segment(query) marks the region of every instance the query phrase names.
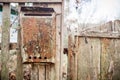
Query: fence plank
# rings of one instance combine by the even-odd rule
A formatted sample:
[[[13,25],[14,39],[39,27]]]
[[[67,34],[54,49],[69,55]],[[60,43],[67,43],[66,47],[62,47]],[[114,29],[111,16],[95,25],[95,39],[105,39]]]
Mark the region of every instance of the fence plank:
[[[119,43],[120,45],[120,40],[116,39],[115,42],[115,52],[113,56],[114,56],[114,64],[113,66],[114,70],[113,68],[114,72],[113,70],[112,80],[120,80],[120,75],[119,77],[120,73],[120,47]]]
[[[102,47],[101,52],[101,79],[103,80],[107,80],[111,78],[110,76],[113,74],[110,72],[114,70],[111,69],[110,71],[110,66],[111,68],[113,63],[113,59],[112,56],[113,58],[113,53],[115,53],[115,49],[114,45],[115,47],[114,40],[112,39],[108,39],[104,38],[102,39],[101,40],[101,49]]]
[[[8,80],[9,75],[8,66],[9,52],[9,48],[10,34],[9,36],[10,32],[10,12],[11,8],[10,10],[10,4],[3,4],[3,17],[2,21],[3,19],[2,32],[2,40],[1,44],[2,42],[1,55],[2,66],[1,75],[1,80]]]
[[[46,80],[52,80],[50,78],[55,75],[50,75],[51,73],[51,65],[49,64],[50,65],[46,65]]]
[[[39,65],[37,64],[32,64],[31,76],[31,80],[39,80]],[[44,80],[43,78],[42,80]]]
[[[100,52],[96,52],[100,50],[100,43],[99,39],[92,38],[94,39],[86,38],[80,38],[79,52],[77,53],[78,55],[78,71],[77,69],[78,73],[78,80],[97,80],[100,72],[99,70],[100,66],[100,59],[99,61],[100,57]],[[97,58],[94,58],[95,57]]]
[[[91,45],[91,56],[92,54],[91,60],[92,74],[92,80],[96,80],[100,79],[100,55],[101,51],[99,50],[101,50],[100,39],[98,38],[92,38],[90,39]]]
[[[19,80],[23,80],[23,69],[22,56],[22,52],[21,54],[22,47],[21,49],[22,45],[21,47],[22,42],[21,38],[22,40],[21,33],[21,27],[19,26],[20,29],[18,31],[18,37],[17,40],[18,40],[17,44],[18,42],[17,46],[18,50],[17,51],[17,67],[20,67],[16,69],[16,73],[17,71],[16,75],[16,79]],[[25,3],[21,4],[23,3],[19,4],[19,8],[18,12],[20,13],[20,10],[21,6],[25,5],[23,4]],[[19,17],[20,19],[20,14],[18,15]],[[20,22],[19,21],[19,23],[20,23]]]
[[[83,37],[87,36],[85,37],[98,38],[111,38],[116,39],[114,38],[119,39],[120,39],[120,33],[115,33],[111,32],[107,33],[109,32],[84,32],[86,33],[82,33],[75,36]]]
[[[68,51],[68,58],[69,62],[68,67],[68,79],[71,80],[72,80],[73,76],[72,75],[72,70],[73,72],[72,68],[74,67],[71,67],[75,64],[72,64],[72,59],[73,61],[72,56],[72,48],[71,43],[72,45],[72,39],[70,35],[69,37],[68,46],[69,44]]]
[[[88,38],[86,42],[85,38],[80,38],[80,42],[81,41],[79,48],[80,46],[79,50],[80,52],[78,54],[78,60],[79,58],[78,63],[79,63],[78,66],[78,80],[90,80],[90,71],[91,73],[90,68],[91,68],[90,61],[90,46],[89,42],[90,43]]]

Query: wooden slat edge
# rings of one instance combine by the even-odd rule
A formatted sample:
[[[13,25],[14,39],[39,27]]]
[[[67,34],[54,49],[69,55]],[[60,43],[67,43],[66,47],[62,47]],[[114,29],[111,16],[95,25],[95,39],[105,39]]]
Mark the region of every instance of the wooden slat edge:
[[[85,37],[92,37],[96,38],[94,37],[99,38],[118,38],[116,39],[120,38],[120,33],[113,33],[109,32],[111,33],[107,32],[108,33],[104,32],[85,32],[87,33],[82,33],[77,35],[77,34],[74,36]]]

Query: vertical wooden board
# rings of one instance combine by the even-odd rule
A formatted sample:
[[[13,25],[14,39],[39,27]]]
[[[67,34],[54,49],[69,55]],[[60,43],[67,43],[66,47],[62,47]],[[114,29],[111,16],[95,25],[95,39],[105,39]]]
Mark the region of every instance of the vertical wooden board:
[[[63,58],[62,63],[63,63],[62,68],[62,80],[66,80],[67,78],[67,66],[68,62],[67,61],[68,57],[67,54],[63,54],[62,57]]]
[[[115,53],[115,39],[110,39],[110,45],[108,47],[108,58],[107,58],[109,62],[108,61],[109,66],[108,64],[107,76],[106,74],[107,79],[112,80],[113,70],[114,72],[114,67]]]
[[[113,75],[111,76],[113,76],[112,79],[113,80],[120,80],[120,39],[115,39],[115,49],[114,60],[114,64],[113,69],[114,67]]]
[[[51,66],[50,65],[46,65],[46,80],[51,80],[50,77],[54,75],[50,75],[51,73]]]
[[[60,55],[61,57],[60,52],[60,45],[61,47],[60,42],[60,33],[59,35],[60,31],[60,18],[61,20],[60,15],[59,15],[57,16],[56,17],[56,52],[55,57],[56,55],[55,60],[55,80],[59,80],[59,77],[60,73],[59,75],[60,71],[60,64],[61,66],[60,61]]]
[[[106,39],[101,39],[101,80],[106,80],[108,78],[106,76],[109,64],[108,57],[108,47],[110,43],[110,40]]]
[[[52,64],[50,66],[51,71],[50,74],[50,80],[55,80],[55,74],[56,76],[55,70],[55,66],[56,65]]]
[[[79,47],[78,50],[78,54],[77,52],[78,58],[78,62],[77,60],[78,64],[78,75],[77,73],[78,77],[78,80],[86,80],[87,77],[90,76],[88,66],[89,66],[88,62],[89,63],[88,61],[91,61],[87,59],[90,59],[87,57],[91,56],[89,54],[89,43],[88,45],[89,42],[87,38],[87,41],[88,43],[85,42],[85,38],[79,38],[80,40],[80,46],[77,47]]]
[[[83,38],[79,38],[78,42],[79,40],[79,46],[77,56],[78,56],[77,58],[78,62],[77,60],[78,64],[77,62],[78,67],[77,72],[78,70],[78,80],[97,80],[99,79],[100,69],[100,40],[96,38],[85,38],[87,39]]]
[[[70,69],[69,76],[70,80],[74,80],[75,76],[75,59],[74,61],[75,57],[76,56],[70,55],[69,57],[70,61],[69,68]]]
[[[80,38],[80,44],[78,50],[80,52],[77,53],[78,59],[77,63],[78,61],[78,71],[77,69],[78,73],[78,80],[91,80],[90,76],[91,78],[91,63],[90,56],[91,58],[90,53],[90,41],[89,43],[90,39],[88,38]]]
[[[45,66],[43,65],[39,65],[39,80],[45,80]]]
[[[77,75],[78,77],[77,73],[78,67],[78,56],[77,52],[78,54],[78,49],[79,47],[78,46],[80,45],[80,41],[79,37],[75,37],[73,40],[75,44],[73,44],[73,54],[74,58],[73,56],[74,62],[74,67],[73,65],[74,70],[73,75],[74,73],[73,80],[77,80]]]
[[[115,32],[120,32],[120,20],[115,20],[114,22],[114,26]]]
[[[90,51],[91,57],[90,61],[91,59],[91,68],[92,72],[91,70],[92,73],[91,78],[92,76],[92,80],[96,80],[100,79],[100,55],[101,51],[99,50],[101,50],[100,39],[98,38],[92,38],[90,39],[91,45],[91,50]]]
[[[39,66],[38,64],[32,64],[32,68],[31,75],[31,80],[39,80],[39,68],[38,70]]]
[[[111,68],[113,63],[114,58],[115,48],[114,40],[112,39],[103,38],[102,40],[101,38],[101,67],[100,65],[101,69],[101,80],[107,80],[111,78],[111,73],[112,75],[111,70],[112,72]]]
[[[70,56],[71,55],[72,51],[71,51],[71,47],[70,44],[71,44],[71,36],[68,36],[68,79],[71,80],[71,75],[70,75],[71,74],[71,66],[73,66],[71,65],[71,57]],[[71,65],[71,66],[70,66]]]
[[[16,68],[16,79],[19,80],[23,80],[23,65],[22,60],[23,62],[22,57],[22,52],[21,54],[22,50],[22,44],[21,46],[22,43],[22,39],[21,41],[22,37],[21,35],[23,35],[21,33],[21,29],[19,29],[18,31],[17,42],[18,40],[17,45],[17,49],[18,47],[17,54],[17,67],[18,67],[20,68]],[[26,5],[23,3],[19,3],[18,10],[19,13],[20,11],[21,6],[22,6]],[[20,14],[18,16],[20,19]],[[19,23],[20,25],[20,20],[19,19]],[[21,28],[20,26],[18,27]]]
[[[74,60],[75,56],[73,54],[73,40],[71,35],[69,36],[68,49],[68,62],[69,60],[68,69],[68,79],[70,80],[74,80],[74,76],[75,78],[74,74],[75,74],[74,70],[75,68],[75,64]]]
[[[111,32],[112,30],[112,21],[110,21],[100,26],[102,28],[100,30],[103,32]]]
[[[68,47],[68,69],[67,73],[68,77],[68,80],[76,80],[77,78],[77,53],[78,47],[79,43],[78,45],[79,40],[78,42],[78,37],[75,37],[75,43],[72,35],[69,36]],[[67,65],[67,62],[66,63]],[[64,70],[64,72],[65,72],[65,71]]]
[[[9,3],[5,3],[3,4],[3,8],[2,23],[2,35],[1,46],[2,44],[1,51],[1,64],[2,62],[1,67],[1,80],[8,80],[9,74],[9,69],[7,68],[9,68],[8,64],[9,58],[9,48],[10,34],[9,36],[10,32],[10,9],[11,11],[10,4]]]
[[[53,67],[54,69],[54,65],[48,64],[42,64],[44,65],[39,65],[39,80],[56,80],[54,79],[55,77],[55,73]]]

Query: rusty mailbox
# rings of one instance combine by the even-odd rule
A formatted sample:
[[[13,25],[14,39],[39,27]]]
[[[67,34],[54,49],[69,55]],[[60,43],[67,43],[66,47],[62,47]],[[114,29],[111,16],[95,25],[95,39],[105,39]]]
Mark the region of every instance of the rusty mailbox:
[[[23,58],[24,62],[54,62],[55,52],[56,33],[55,20],[55,12],[53,8],[34,7],[21,7],[21,17],[20,21],[21,19],[22,32],[21,30],[22,36],[22,50]]]

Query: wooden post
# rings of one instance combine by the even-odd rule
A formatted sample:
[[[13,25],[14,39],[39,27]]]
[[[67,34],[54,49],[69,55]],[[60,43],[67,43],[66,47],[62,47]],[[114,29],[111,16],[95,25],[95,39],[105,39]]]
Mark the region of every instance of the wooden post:
[[[63,1],[61,5],[61,13],[62,11],[61,15],[61,19],[60,17],[61,21],[60,32],[61,32],[60,39],[60,80],[62,80],[63,76],[63,72],[64,74],[63,69],[63,63],[64,63],[62,58],[63,56],[63,51],[64,47],[63,43],[64,39],[64,25],[63,27],[64,19],[63,20],[64,15],[63,17],[64,11],[64,0]]]
[[[72,35],[69,35],[68,40],[68,80],[77,80],[77,76],[76,72],[77,74],[76,68],[77,70],[77,64],[76,66],[77,63],[77,59],[76,61],[77,57],[76,59],[77,56],[76,55],[73,51],[73,40]],[[79,38],[74,39],[77,40]],[[77,46],[77,42],[75,45]]]
[[[2,25],[2,40],[1,45],[2,43],[1,52],[1,57],[2,65],[1,68],[2,66],[1,75],[1,80],[8,80],[9,78],[8,64],[9,56],[9,48],[10,34],[10,12],[11,8],[10,10],[10,4],[8,3],[4,3],[3,6],[3,13],[2,22],[3,20]]]
[[[22,44],[21,39],[21,27],[19,25],[20,28],[18,30],[18,44],[17,57],[17,67],[16,80],[23,80],[23,66],[22,61],[21,48],[21,42]],[[19,6],[19,10],[18,8],[19,15],[20,13],[20,9],[23,4],[24,6],[24,3],[20,3]],[[20,23],[20,19],[19,19],[19,23]],[[19,16],[18,14],[19,17],[20,18],[20,14]]]

